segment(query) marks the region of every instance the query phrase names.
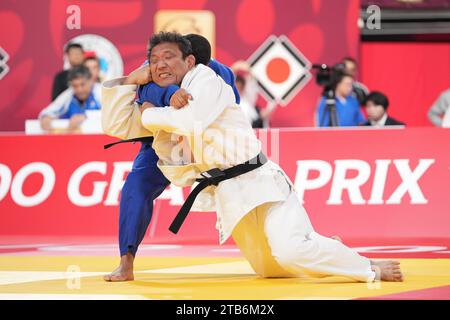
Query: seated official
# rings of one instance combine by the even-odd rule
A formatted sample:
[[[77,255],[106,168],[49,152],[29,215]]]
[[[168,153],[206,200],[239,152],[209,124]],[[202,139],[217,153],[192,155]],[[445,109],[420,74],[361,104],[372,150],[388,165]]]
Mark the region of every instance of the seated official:
[[[380,92],[374,91],[367,96],[364,104],[368,119],[363,125],[366,126],[380,127],[387,126],[400,125],[404,126],[406,124],[388,116],[387,109],[389,105],[388,98],[384,94]]]
[[[75,131],[79,129],[81,124],[86,118],[86,110],[101,110],[101,84],[93,82],[92,76],[87,66],[81,65],[70,70],[68,77],[70,90],[67,90],[48,106],[39,114],[39,117],[42,129],[47,131],[52,129],[51,122],[54,119],[69,119],[68,131]]]
[[[91,74],[91,78],[94,85],[94,94],[98,97],[97,101],[101,101],[101,86],[94,84],[100,81],[100,64],[99,60],[96,56],[91,54],[84,59],[83,65],[87,67]],[[68,88],[61,93],[61,94],[56,97],[57,102],[53,103],[57,106],[68,105],[73,97],[73,91],[72,87],[68,87]]]
[[[353,77],[346,73],[339,73],[334,76],[332,87],[335,91],[335,109],[337,122],[337,126],[357,126],[366,121],[364,115],[362,114],[358,100],[352,95],[353,89]],[[319,127],[327,127],[331,126],[330,113],[326,104],[326,98],[322,97],[318,105],[317,118],[316,120]]]

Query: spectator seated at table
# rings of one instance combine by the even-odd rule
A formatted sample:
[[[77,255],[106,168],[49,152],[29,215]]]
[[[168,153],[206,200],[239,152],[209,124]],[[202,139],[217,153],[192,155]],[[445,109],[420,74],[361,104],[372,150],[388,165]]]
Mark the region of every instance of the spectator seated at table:
[[[81,124],[86,118],[86,110],[101,110],[101,84],[93,82],[92,76],[89,70],[86,66],[82,65],[81,66],[77,66],[70,70],[68,77],[70,89],[67,93],[62,94],[39,114],[40,123],[43,130],[52,130],[51,121],[54,119],[69,119],[68,131],[74,131],[78,130]]]

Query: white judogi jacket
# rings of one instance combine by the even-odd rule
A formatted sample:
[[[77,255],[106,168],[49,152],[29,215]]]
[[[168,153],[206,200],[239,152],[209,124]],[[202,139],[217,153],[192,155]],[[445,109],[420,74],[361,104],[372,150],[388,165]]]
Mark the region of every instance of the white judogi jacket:
[[[123,139],[154,135],[153,147],[160,158],[158,166],[166,177],[174,184],[180,186],[189,186],[195,184],[195,179],[200,177],[200,173],[213,168],[225,169],[244,162],[258,155],[261,149],[261,145],[249,123],[239,106],[235,102],[235,98],[232,88],[228,85],[211,69],[203,65],[199,64],[187,73],[180,85],[194,97],[188,105],[180,109],[171,107],[146,109],[141,115],[138,106],[134,103],[137,85],[121,85],[124,77],[103,82],[102,95],[102,124],[104,133]],[[193,211],[216,211],[220,243],[225,242],[241,218],[255,207],[267,202],[284,201],[290,193],[286,189],[286,180],[290,184],[289,180],[279,166],[270,161],[259,168],[235,178],[221,182],[217,187],[211,186],[200,193],[193,207]],[[188,151],[183,153],[183,157],[173,157],[183,148]]]

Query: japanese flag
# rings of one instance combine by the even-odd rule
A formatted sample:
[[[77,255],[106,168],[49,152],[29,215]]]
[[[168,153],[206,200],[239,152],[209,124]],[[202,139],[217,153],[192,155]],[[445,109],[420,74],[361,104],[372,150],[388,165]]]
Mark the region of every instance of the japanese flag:
[[[277,37],[272,35],[261,46],[249,59],[249,63],[251,67],[252,73],[256,79],[265,97],[269,101],[274,101],[284,106],[288,103],[309,80],[311,76],[310,70],[311,64],[291,42],[284,36]]]

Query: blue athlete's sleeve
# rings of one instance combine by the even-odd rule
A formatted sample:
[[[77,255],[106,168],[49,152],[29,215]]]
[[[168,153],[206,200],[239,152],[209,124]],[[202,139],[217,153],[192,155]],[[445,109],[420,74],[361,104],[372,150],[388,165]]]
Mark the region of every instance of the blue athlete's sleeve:
[[[159,87],[155,82],[151,82],[143,86],[139,86],[137,94],[137,98],[136,103],[141,104],[146,101],[147,101],[153,104],[157,107],[162,107],[170,105],[170,97],[180,88],[176,85],[170,85],[167,87]]]
[[[226,83],[232,87],[235,96],[236,102],[238,105],[240,102],[240,98],[239,93],[235,85],[235,78],[234,74],[230,68],[222,64],[216,60],[215,59],[211,59],[209,64],[208,66],[220,76]]]
[[[171,85],[167,87],[161,87],[154,83],[151,82],[143,86],[139,86],[137,92],[137,97],[136,101],[138,104],[142,104],[147,101],[158,107],[170,106],[170,99],[173,94],[180,88],[175,85]],[[148,65],[148,60],[145,60],[141,66]]]
[[[141,104],[146,101],[147,101],[153,104],[157,107],[162,107],[170,105],[170,99],[173,94],[180,88],[176,85],[171,85],[167,87],[160,87],[155,83],[151,82],[143,86],[139,86],[137,94],[137,98],[136,103]],[[235,85],[235,77],[231,69],[215,60],[211,59],[209,66],[212,70],[216,72],[225,82],[231,86],[235,95],[236,103],[240,104],[240,97],[237,89]]]

